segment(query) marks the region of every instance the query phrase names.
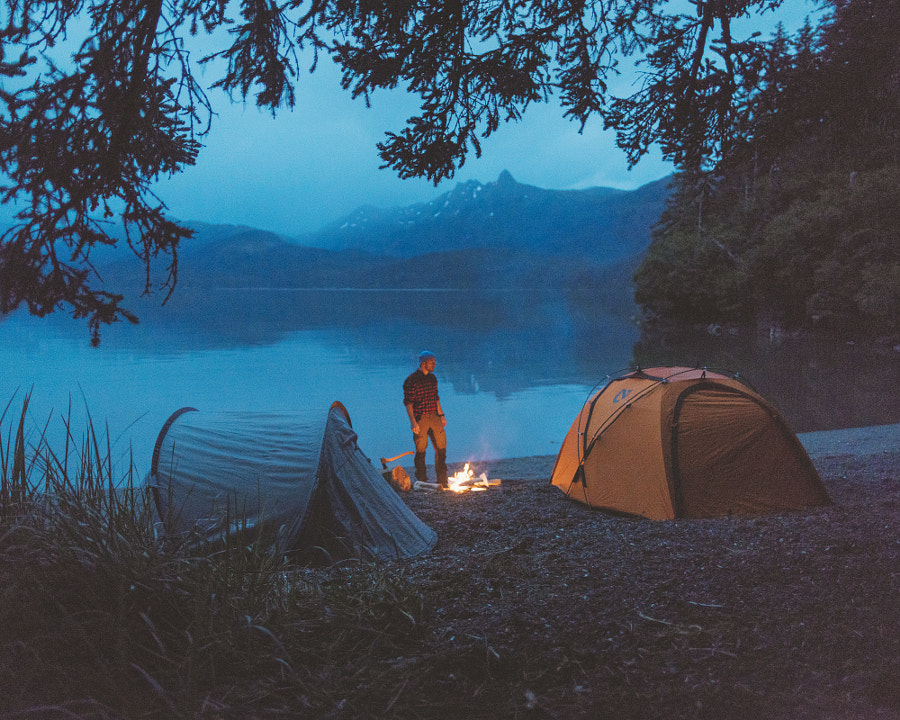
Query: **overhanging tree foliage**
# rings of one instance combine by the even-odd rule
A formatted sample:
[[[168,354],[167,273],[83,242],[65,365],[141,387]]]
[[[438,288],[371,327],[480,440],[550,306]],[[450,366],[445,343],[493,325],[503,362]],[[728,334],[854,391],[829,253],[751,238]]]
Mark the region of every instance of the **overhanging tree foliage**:
[[[68,306],[76,317],[88,317],[96,343],[100,324],[133,317],[121,306],[122,296],[104,288],[91,263],[91,251],[98,245],[116,245],[118,236],[111,221],[121,219],[126,242],[145,264],[147,291],[151,291],[150,262],[162,254],[169,264],[163,288],[170,293],[177,278],[177,247],[191,232],[166,218],[164,205],[150,191],[152,181],[194,163],[211,111],[185,46],[186,36],[228,28],[229,37],[208,60],[224,62],[223,77],[213,85],[272,110],[293,105],[302,65],[330,56],[342,67],[344,89],[367,100],[374,91],[399,87],[420,97],[422,110],[401,129],[389,130],[377,148],[385,164],[403,177],[449,178],[502,122],[519,119],[530,104],[557,96],[565,115],[582,125],[594,116],[614,131],[632,165],[654,144],[678,165],[699,168],[717,160],[727,148],[755,89],[766,53],[766,42],[753,34],[737,36],[734,21],[778,7],[783,0],[689,0],[680,4],[650,0],[289,0],[38,0],[3,0],[0,21],[0,99],[0,172],[5,178],[3,200],[19,208],[17,223],[3,234],[0,249],[0,311],[7,313],[25,303],[38,316]],[[623,60],[640,60],[640,81],[633,93],[620,97],[609,90]],[[50,59],[69,43],[75,48],[63,61]]]
[[[899,328],[896,309],[900,300],[900,107],[900,56],[897,52],[896,29],[900,24],[900,4],[895,0],[833,0],[830,12],[817,27],[805,27],[792,41],[780,36],[773,45],[759,89],[749,101],[745,127],[711,172],[682,171],[650,248],[636,275],[636,297],[650,317],[704,323],[758,319],[793,327],[813,325],[849,328],[889,336]]]

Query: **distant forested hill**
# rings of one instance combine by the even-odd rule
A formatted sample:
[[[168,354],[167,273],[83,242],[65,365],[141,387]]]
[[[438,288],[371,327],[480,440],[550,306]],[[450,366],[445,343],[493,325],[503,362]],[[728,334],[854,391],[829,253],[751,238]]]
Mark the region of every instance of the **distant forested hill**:
[[[497,181],[485,184],[475,181],[460,184],[453,190],[427,203],[392,209],[364,207],[321,231],[300,239],[305,244],[334,249],[363,249],[402,258],[412,258],[426,253],[490,248],[517,251],[546,256],[559,255],[578,256],[605,263],[642,253],[647,247],[649,229],[659,218],[667,192],[668,177],[632,191],[598,188],[569,191],[550,190],[518,183],[505,171]]]
[[[362,208],[317,233],[291,238],[248,227],[189,223],[196,233],[180,248],[178,284],[183,287],[361,288],[431,288],[464,289],[541,287],[554,288],[601,287],[632,296],[631,273],[650,242],[650,231],[665,206],[668,178],[660,180],[632,191],[597,188],[574,191],[555,191],[519,184],[506,172],[494,183],[465,182],[429,203],[391,209]],[[122,277],[135,270],[122,260],[106,270],[107,277]],[[133,287],[141,279],[133,276],[127,283]]]

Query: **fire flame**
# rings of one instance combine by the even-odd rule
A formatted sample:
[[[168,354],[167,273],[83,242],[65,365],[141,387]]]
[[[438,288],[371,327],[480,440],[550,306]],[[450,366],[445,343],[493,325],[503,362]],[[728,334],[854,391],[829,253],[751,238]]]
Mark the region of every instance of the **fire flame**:
[[[448,478],[448,490],[458,493],[470,491],[475,492],[479,492],[487,490],[489,486],[500,484],[500,481],[489,481],[485,473],[483,473],[476,479],[474,473],[471,469],[467,462],[462,470],[456,473]]]

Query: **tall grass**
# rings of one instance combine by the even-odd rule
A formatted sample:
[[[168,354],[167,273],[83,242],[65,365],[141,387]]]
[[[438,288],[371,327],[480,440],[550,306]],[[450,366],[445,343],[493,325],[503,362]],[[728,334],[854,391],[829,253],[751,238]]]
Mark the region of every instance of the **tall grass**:
[[[66,415],[63,447],[56,453],[46,442],[46,424],[31,441],[28,432],[28,395],[15,419],[8,402],[0,419],[0,684],[0,714],[57,717],[190,717],[255,716],[343,714],[371,694],[386,703],[402,676],[390,662],[415,640],[422,614],[421,598],[396,570],[357,562],[316,570],[296,566],[253,540],[229,535],[222,546],[205,545],[196,537],[172,537],[155,520],[151,499],[137,479],[132,461],[120,477],[114,477],[108,430],[98,434],[91,420],[78,440]],[[348,706],[347,672],[355,676],[352,694],[358,699]]]

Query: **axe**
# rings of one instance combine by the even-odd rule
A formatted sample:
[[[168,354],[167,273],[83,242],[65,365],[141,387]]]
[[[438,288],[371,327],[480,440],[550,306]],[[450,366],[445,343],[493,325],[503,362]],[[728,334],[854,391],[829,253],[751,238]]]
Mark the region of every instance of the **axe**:
[[[380,458],[381,463],[383,468],[386,469],[387,467],[387,463],[395,461],[405,456],[414,454],[414,451],[408,451],[391,458]]]
[[[391,458],[380,458],[383,470],[382,475],[387,482],[400,492],[405,492],[411,490],[411,481],[405,470],[399,466],[395,467],[392,471],[387,469],[387,464],[405,456],[414,454],[414,451],[409,451]]]

